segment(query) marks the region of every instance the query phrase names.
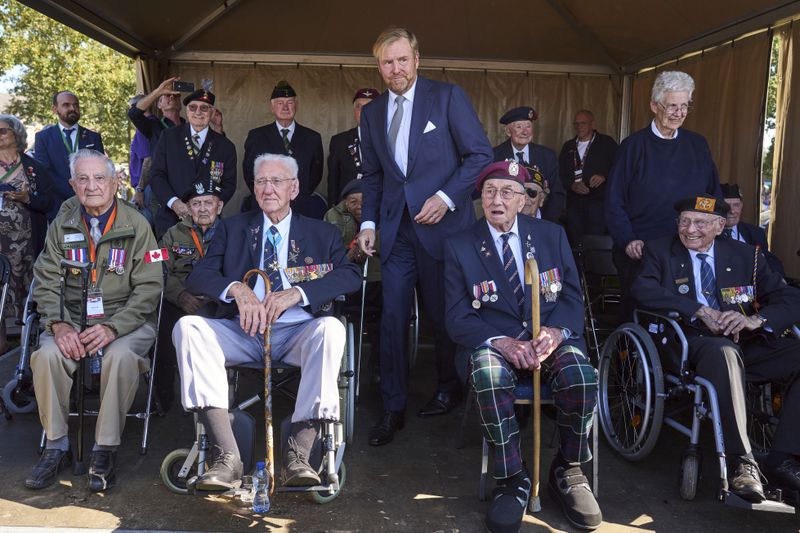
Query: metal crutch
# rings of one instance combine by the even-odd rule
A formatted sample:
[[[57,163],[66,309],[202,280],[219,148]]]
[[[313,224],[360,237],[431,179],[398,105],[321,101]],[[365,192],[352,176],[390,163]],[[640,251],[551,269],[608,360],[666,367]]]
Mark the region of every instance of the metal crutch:
[[[533,370],[533,467],[532,490],[529,502],[529,511],[533,513],[541,512],[541,504],[539,495],[540,475],[541,431],[541,372],[540,367]],[[539,275],[538,264],[534,258],[528,258],[525,264],[525,283],[531,285],[531,322],[532,338],[536,339],[540,330]]]
[[[274,446],[273,433],[272,405],[271,390],[271,325],[268,324],[264,334],[264,383],[265,397],[264,401],[265,415],[266,459],[266,464],[269,477],[269,493],[271,497],[275,489],[274,475],[274,457],[273,450]],[[266,272],[258,269],[252,269],[245,273],[242,281],[245,285],[253,275],[259,276],[263,281],[265,285],[265,300],[271,291],[271,283]]]
[[[82,333],[86,329],[88,320],[86,307],[88,298],[89,272],[90,263],[81,262],[62,259],[60,263],[61,270],[60,283],[60,320],[64,320],[66,273],[68,269],[76,269],[80,271],[82,284],[81,295],[81,308],[79,328]],[[78,406],[78,429],[76,458],[73,469],[74,475],[82,475],[86,473],[86,468],[83,460],[85,415],[84,409],[85,387],[85,373],[86,359],[87,353],[80,359],[77,374]]]

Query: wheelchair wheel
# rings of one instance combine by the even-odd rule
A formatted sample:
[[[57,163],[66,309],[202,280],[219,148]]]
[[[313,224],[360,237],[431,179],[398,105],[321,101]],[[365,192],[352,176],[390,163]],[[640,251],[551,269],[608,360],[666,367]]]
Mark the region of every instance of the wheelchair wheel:
[[[16,378],[9,381],[2,389],[2,398],[8,410],[15,414],[23,414],[32,413],[37,410],[37,405],[32,382],[25,379],[19,382]]]
[[[188,494],[187,479],[197,474],[197,464],[193,465],[187,478],[183,478],[179,477],[179,473],[190,453],[190,449],[186,448],[182,448],[174,450],[167,455],[162,462],[160,473],[161,480],[170,491],[179,494]]]
[[[780,387],[776,384],[770,383],[747,383],[747,428],[752,450],[757,459],[766,457],[772,447],[776,426],[779,420],[782,398]]]
[[[346,479],[346,469],[345,464],[343,461],[338,469],[339,483],[339,489],[335,491],[319,491],[311,492],[312,500],[319,504],[324,504],[328,503],[336,498],[344,487]]]
[[[680,492],[681,499],[691,501],[695,499],[700,473],[700,456],[695,453],[690,453],[683,456],[681,467]]]
[[[348,444],[352,443],[354,430],[355,414],[355,400],[357,375],[355,367],[355,337],[353,324],[342,320],[346,327],[347,335],[347,339],[342,359],[340,365],[340,374],[338,384],[339,388],[340,408],[340,417],[344,426],[345,436],[345,440]]]
[[[634,323],[627,323],[614,330],[604,344],[599,365],[599,408],[600,422],[607,440],[611,446],[628,460],[637,461],[646,457],[655,445],[662,425],[664,406],[664,382],[658,352],[648,333],[640,326]]]

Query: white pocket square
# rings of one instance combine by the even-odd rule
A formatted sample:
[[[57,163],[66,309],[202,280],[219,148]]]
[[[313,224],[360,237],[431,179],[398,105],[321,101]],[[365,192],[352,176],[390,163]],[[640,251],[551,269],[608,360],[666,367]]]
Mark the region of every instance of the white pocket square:
[[[437,127],[430,121],[428,121],[426,126],[423,132],[423,134],[434,130]]]

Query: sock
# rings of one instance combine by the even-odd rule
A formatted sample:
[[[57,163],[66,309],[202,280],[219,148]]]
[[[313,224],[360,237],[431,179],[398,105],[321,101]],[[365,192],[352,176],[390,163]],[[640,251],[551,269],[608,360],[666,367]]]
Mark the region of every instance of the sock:
[[[56,440],[47,439],[45,449],[55,449],[67,452],[70,448],[68,437],[66,435]]]
[[[96,443],[95,443],[93,447],[92,451],[109,451],[114,452],[116,451],[118,447],[116,446],[100,445]]]
[[[236,458],[240,458],[240,453],[233,433],[229,416],[227,409],[210,407],[198,411],[200,421],[204,426],[211,442],[222,448],[223,453],[230,452],[234,454]]]

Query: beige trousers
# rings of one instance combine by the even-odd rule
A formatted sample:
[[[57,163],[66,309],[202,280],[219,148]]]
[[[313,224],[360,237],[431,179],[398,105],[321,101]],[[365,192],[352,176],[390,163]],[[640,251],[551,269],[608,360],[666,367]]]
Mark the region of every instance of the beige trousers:
[[[147,354],[155,339],[155,328],[147,323],[128,334],[116,339],[104,349],[100,385],[100,408],[95,431],[95,441],[97,445],[116,446],[120,444],[126,417],[136,395],[140,374],[150,369]],[[73,376],[80,363],[62,355],[52,335],[45,333],[40,336],[40,347],[31,355],[31,365],[40,418],[48,439],[56,440],[68,434],[68,413]]]

